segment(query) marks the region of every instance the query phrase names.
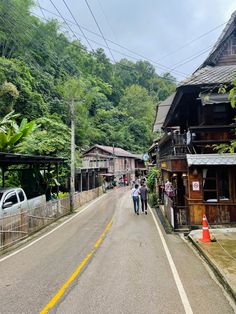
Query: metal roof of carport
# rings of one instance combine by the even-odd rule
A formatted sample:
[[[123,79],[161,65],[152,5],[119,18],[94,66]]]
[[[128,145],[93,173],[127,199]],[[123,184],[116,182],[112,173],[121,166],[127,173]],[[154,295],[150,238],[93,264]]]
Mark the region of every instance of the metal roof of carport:
[[[58,163],[63,162],[67,159],[66,158],[56,157],[47,156],[43,156],[19,154],[8,153],[4,152],[0,152],[0,166],[2,165],[6,165],[25,164],[39,164]]]
[[[188,154],[186,155],[187,159],[187,163],[189,167],[195,165],[236,165],[236,154],[230,153],[226,153],[222,154]]]

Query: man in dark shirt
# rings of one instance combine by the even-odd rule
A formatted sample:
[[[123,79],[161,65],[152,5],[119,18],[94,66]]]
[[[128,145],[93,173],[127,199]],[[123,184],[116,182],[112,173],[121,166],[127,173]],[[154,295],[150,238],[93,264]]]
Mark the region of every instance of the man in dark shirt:
[[[144,212],[144,210],[146,215],[147,213],[147,188],[145,183],[143,183],[140,189],[140,193],[141,201],[142,212]]]

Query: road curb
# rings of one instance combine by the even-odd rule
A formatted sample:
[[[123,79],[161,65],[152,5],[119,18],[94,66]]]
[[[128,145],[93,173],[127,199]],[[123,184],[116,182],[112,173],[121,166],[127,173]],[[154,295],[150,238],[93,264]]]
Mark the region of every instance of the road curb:
[[[234,290],[233,290],[225,276],[220,270],[216,264],[212,261],[204,251],[194,240],[189,233],[188,238],[189,240],[194,246],[198,251],[201,256],[207,263],[209,265],[218,281],[225,290],[228,293],[235,303],[236,305],[236,294]]]
[[[173,228],[170,225],[168,221],[163,214],[159,206],[157,207],[151,207],[156,213],[164,229],[166,234],[171,234],[173,232]]]

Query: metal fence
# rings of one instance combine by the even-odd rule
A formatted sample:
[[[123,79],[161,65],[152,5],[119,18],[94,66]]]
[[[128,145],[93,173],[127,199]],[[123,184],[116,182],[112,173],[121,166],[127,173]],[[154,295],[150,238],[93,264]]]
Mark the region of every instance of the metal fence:
[[[70,211],[70,198],[66,196],[66,198],[50,201],[43,205],[32,208],[28,211],[23,211],[19,213],[15,214],[10,214],[0,218],[0,250],[3,250],[23,239],[46,226],[61,217],[68,214]],[[94,189],[74,194],[75,208],[79,208],[88,202],[94,199],[103,193],[101,187]]]

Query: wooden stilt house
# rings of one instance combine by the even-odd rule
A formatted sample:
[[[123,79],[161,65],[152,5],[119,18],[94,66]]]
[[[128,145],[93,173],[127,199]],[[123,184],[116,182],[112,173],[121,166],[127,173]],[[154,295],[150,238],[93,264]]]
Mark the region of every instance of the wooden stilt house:
[[[236,12],[234,12],[210,54],[200,67],[187,79],[178,86],[175,92],[159,105],[154,128],[154,132],[161,132],[162,136],[155,146],[155,153],[151,152],[157,159],[158,166],[161,170],[160,198],[163,200],[165,213],[174,228],[197,225],[202,223],[202,214],[206,214],[210,224],[236,223],[236,153],[219,154],[214,149],[214,145],[222,145],[227,144],[236,139],[235,109],[231,106],[229,98],[229,91],[232,87],[231,83],[236,80]]]

